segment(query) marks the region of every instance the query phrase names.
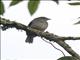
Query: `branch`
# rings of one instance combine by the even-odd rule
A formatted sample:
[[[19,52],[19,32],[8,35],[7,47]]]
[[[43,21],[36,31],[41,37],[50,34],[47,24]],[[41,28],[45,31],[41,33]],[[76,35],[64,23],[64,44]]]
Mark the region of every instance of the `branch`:
[[[55,42],[57,43],[62,47],[70,54],[74,57],[78,59],[79,60],[80,60],[80,56],[73,50],[72,49],[68,44],[62,41],[57,41],[59,42]]]
[[[63,40],[61,41],[70,40],[80,40],[80,37],[60,37],[59,39]]]
[[[38,36],[43,37],[50,41],[53,41],[60,45],[62,47],[70,54],[74,57],[75,57],[80,60],[80,56],[74,51],[72,49],[68,44],[63,41],[68,40],[75,40],[80,39],[80,37],[61,37],[48,32],[42,32],[35,29],[33,29],[27,26],[20,23],[14,22],[16,21],[11,21],[7,19],[3,18],[0,17],[0,25],[2,28],[2,30],[5,30],[9,28],[15,28],[20,30],[24,30],[26,32],[31,32],[37,35]]]
[[[42,40],[46,42],[47,43],[48,43],[53,47],[61,52],[63,52],[61,53],[65,56],[64,52],[61,50],[55,47],[51,42],[47,41],[46,40],[42,38]]]
[[[28,27],[20,23],[14,22],[16,21],[11,21],[7,19],[3,18],[0,17],[0,25],[3,25],[1,26],[3,31],[4,30],[5,30],[9,28],[14,28],[26,31],[27,29],[26,28]]]

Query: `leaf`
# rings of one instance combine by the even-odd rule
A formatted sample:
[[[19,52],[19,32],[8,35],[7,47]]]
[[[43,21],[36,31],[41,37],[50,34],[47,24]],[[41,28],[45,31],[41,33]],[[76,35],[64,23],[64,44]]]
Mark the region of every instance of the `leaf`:
[[[3,15],[4,11],[5,13],[4,6],[3,2],[1,2],[0,0],[0,15]]]
[[[12,3],[11,1],[10,6],[16,5],[17,4],[23,1],[24,0],[12,0]]]
[[[80,21],[79,21],[75,23],[75,25],[78,24],[80,24]]]
[[[40,2],[40,0],[36,0],[32,1],[34,0],[29,0],[28,5],[28,9],[31,15],[33,15],[36,11]]]
[[[78,18],[80,18],[79,16]]]
[[[77,59],[71,56],[64,56],[66,57],[62,57],[57,60],[77,60]]]
[[[72,0],[67,0],[70,1]]]
[[[59,0],[51,0],[57,3],[58,4],[59,4]]]
[[[80,5],[80,2],[75,2],[73,3],[67,3],[70,5]]]

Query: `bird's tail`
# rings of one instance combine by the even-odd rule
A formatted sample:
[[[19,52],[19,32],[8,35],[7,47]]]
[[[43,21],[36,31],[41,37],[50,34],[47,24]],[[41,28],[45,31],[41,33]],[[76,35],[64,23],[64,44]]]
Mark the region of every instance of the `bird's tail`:
[[[25,41],[25,42],[29,43],[33,43],[33,36],[28,36]]]

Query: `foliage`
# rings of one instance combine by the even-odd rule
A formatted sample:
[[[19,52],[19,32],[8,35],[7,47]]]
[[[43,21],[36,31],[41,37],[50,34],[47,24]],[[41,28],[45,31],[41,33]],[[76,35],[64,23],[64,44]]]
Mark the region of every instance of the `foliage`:
[[[76,2],[72,3],[69,3],[69,5],[75,6],[80,5],[80,2]]]
[[[79,21],[74,24],[80,24],[80,21]]]
[[[11,1],[10,6],[13,6],[23,1],[21,0],[12,0],[12,3]]]
[[[70,56],[65,56],[58,59],[59,60],[78,60],[74,57]]]
[[[4,9],[4,5],[2,1],[0,1],[0,15],[4,15],[2,14],[6,11]]]
[[[40,0],[32,1],[34,0],[29,0],[28,4],[28,8],[31,15],[33,15],[37,9],[40,2]]]
[[[51,0],[57,3],[58,4],[59,4],[59,0]]]
[[[31,15],[33,15],[37,10],[39,6],[40,2],[40,0],[29,0],[28,5],[28,9]],[[6,11],[4,9],[4,5],[2,1],[0,1],[0,15],[4,15],[2,14]],[[12,0],[10,4],[10,6],[12,6],[16,5],[24,0]],[[73,3],[69,3],[69,5],[80,5],[80,2],[75,2]],[[51,0],[57,3],[58,4],[59,4],[59,0]],[[70,1],[72,0],[67,0]]]

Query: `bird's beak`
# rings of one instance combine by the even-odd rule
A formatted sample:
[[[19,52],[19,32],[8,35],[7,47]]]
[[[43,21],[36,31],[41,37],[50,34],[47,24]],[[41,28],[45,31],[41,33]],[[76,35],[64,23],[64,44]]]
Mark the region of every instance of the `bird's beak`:
[[[48,20],[51,20],[49,17]]]

